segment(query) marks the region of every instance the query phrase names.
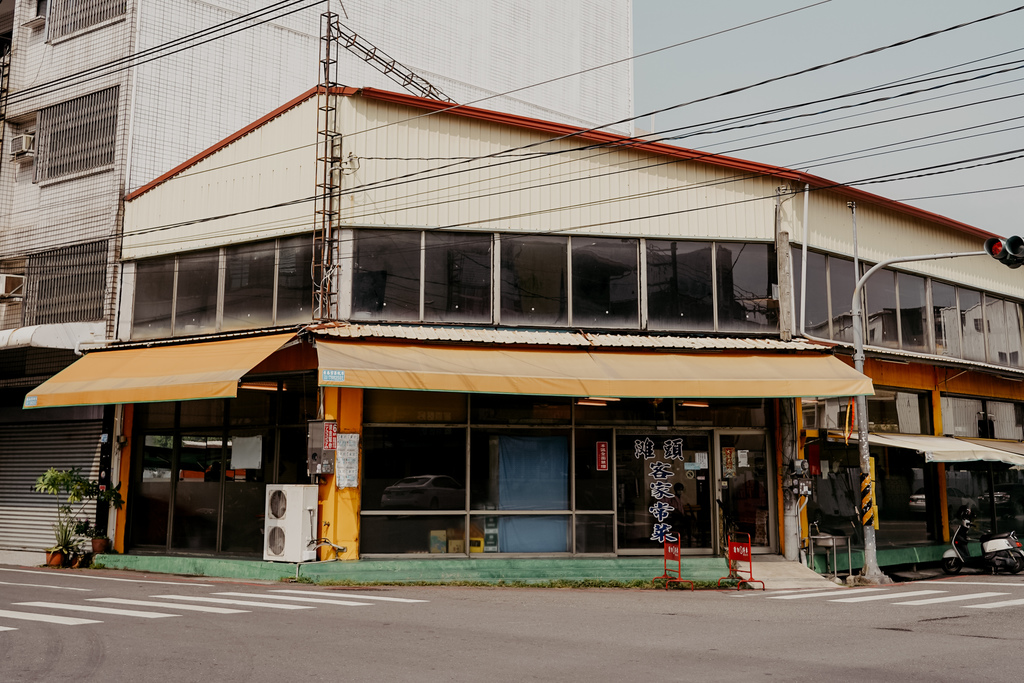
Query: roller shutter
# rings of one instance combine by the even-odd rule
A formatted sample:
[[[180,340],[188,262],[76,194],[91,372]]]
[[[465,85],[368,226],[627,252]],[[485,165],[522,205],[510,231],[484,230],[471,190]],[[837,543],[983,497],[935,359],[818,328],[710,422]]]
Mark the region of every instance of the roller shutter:
[[[35,493],[32,488],[38,476],[48,468],[66,469],[77,467],[90,478],[98,478],[102,421],[84,421],[0,426],[0,550],[41,550],[53,545],[53,525],[56,515],[56,502],[53,496]],[[94,518],[95,507],[93,503],[86,511],[90,518]]]

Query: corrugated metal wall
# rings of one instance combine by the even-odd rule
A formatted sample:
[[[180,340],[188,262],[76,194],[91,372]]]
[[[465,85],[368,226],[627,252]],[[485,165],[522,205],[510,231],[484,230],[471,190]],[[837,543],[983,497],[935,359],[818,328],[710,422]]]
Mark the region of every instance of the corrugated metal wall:
[[[90,421],[51,423],[36,423],[0,426],[0,548],[10,550],[41,550],[53,545],[53,524],[56,518],[56,500],[54,496],[37,493],[32,490],[37,477],[51,467],[59,469],[81,468],[84,475],[94,479],[98,477],[102,421]],[[91,504],[86,512],[90,518],[94,517],[95,505]]]

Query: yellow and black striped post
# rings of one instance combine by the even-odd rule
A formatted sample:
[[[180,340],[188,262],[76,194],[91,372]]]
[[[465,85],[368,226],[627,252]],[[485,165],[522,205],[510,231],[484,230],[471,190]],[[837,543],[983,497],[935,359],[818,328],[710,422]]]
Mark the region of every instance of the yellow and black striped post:
[[[861,490],[862,502],[861,506],[862,522],[864,526],[874,526],[874,522],[875,514],[873,489],[870,474],[861,474]]]

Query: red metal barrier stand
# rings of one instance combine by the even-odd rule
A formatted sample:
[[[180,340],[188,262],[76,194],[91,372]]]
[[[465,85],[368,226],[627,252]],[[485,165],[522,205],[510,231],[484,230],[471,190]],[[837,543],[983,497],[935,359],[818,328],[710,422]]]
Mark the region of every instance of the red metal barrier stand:
[[[658,577],[654,577],[651,581],[665,580],[665,584],[664,588],[667,589],[670,583],[689,583],[692,592],[694,589],[694,581],[681,578],[681,542],[678,538],[675,542],[664,541],[664,574]],[[669,567],[669,563],[675,563],[674,569]]]
[[[729,575],[718,579],[718,585],[720,589],[722,580],[737,580],[736,588],[738,591],[743,583],[750,584],[759,583],[765,591],[765,586],[763,582],[753,578],[752,571],[752,556],[750,535],[743,532],[734,532],[728,536],[727,549],[727,562],[729,570]],[[741,567],[745,564],[746,568]]]

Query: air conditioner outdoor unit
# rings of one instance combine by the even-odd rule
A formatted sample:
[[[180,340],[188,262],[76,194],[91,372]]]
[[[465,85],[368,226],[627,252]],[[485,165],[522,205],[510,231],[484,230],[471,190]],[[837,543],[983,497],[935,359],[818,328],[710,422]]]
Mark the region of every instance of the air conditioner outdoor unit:
[[[5,299],[21,299],[24,295],[24,289],[25,277],[22,275],[4,274],[0,274],[0,300]]]
[[[10,148],[10,153],[12,157],[25,157],[34,155],[34,134],[27,133],[12,136]]]
[[[266,490],[264,560],[288,562],[304,562],[316,559],[315,543],[318,520],[318,485],[268,485]]]

